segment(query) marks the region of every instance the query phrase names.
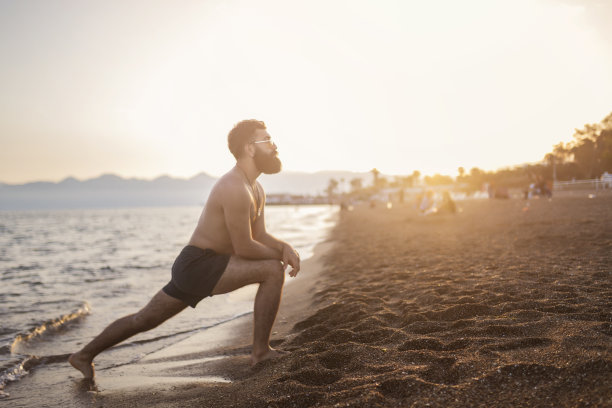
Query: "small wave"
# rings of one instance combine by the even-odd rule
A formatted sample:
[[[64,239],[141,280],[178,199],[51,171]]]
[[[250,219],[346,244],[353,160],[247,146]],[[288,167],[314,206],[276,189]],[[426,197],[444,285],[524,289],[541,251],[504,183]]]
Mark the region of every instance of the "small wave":
[[[36,253],[38,254],[36,255],[46,255],[54,253],[54,250],[50,248],[33,248],[32,251]]]
[[[18,331],[19,330],[9,327],[0,327],[0,336],[10,334],[12,334]]]
[[[67,362],[71,354],[69,352],[65,354],[53,355],[40,357],[36,356],[30,356],[22,363],[23,367],[26,371],[30,371],[34,368],[40,365],[45,364],[50,364]]]
[[[11,345],[11,353],[16,353],[17,348],[21,343],[29,341],[48,332],[49,330],[55,331],[69,322],[73,321],[82,317],[90,313],[90,305],[85,301],[82,306],[73,312],[47,321],[32,329],[28,332],[24,334],[19,334],[15,339]]]
[[[7,393],[3,391],[7,383],[17,381],[28,373],[24,366],[30,358],[26,358],[18,363],[14,366],[1,373],[0,374],[0,398],[5,398],[11,396]]]
[[[133,341],[116,346],[114,346],[118,348],[131,346],[144,344],[149,343],[190,333],[194,333],[209,329],[217,326],[231,321],[252,313],[251,311],[247,311],[249,312],[239,313],[231,317],[206,326],[198,327],[181,331],[178,331],[170,334],[159,336],[152,338]]]
[[[134,341],[116,346],[114,348],[130,347],[165,339],[179,336],[185,334],[200,332],[231,321],[250,314],[252,313],[250,310],[249,312],[239,313],[227,319],[222,320],[207,326],[199,327],[194,329],[186,330],[168,335],[161,336],[149,339]],[[168,347],[168,345],[163,345],[163,346],[148,353],[137,356],[128,361],[114,364],[107,367],[97,368],[97,372],[135,363],[139,361],[148,354],[156,352],[164,348]]]
[[[64,298],[62,299],[55,300],[41,301],[35,302],[31,305],[36,306],[49,305],[62,304],[66,304],[67,302],[71,302],[71,299],[68,299]]]
[[[6,292],[8,293],[0,294],[0,299],[3,300],[6,298],[8,299],[12,297],[19,297],[23,295],[20,293]]]
[[[71,265],[67,265],[62,269],[62,273],[67,273],[67,274],[71,273],[76,272],[80,274],[86,274],[84,273],[90,274],[94,274],[95,270],[92,268],[88,267],[84,267]]]
[[[137,340],[122,344],[123,345],[116,346],[117,348],[134,346],[135,345],[140,345],[154,342],[165,339],[174,337],[193,332],[196,332],[200,330],[200,328],[195,329],[190,329],[176,332],[166,335],[159,336],[147,339]]]
[[[127,265],[122,266],[122,269],[127,269],[146,270],[159,269],[164,268],[164,265],[159,264],[147,265],[125,264]]]
[[[19,354],[17,350],[21,344],[43,335],[51,331],[55,331],[69,323],[90,313],[90,307],[88,303],[84,302],[81,307],[72,312],[47,321],[37,326],[26,333],[17,335],[10,346],[3,346],[1,350],[5,354],[11,353],[15,355]],[[8,397],[10,395],[3,391],[6,383],[17,381],[27,374],[30,370],[39,365],[66,361],[70,354],[63,354],[61,355],[55,355],[39,357],[35,356],[20,356],[21,360],[6,369],[0,373],[0,398]]]
[[[105,278],[88,278],[83,280],[84,283],[92,283],[108,281],[113,281],[117,279],[117,277],[107,277]]]
[[[61,355],[56,355],[40,357],[34,356],[29,356],[20,361],[0,374],[0,398],[4,398],[10,396],[9,394],[3,391],[7,383],[17,381],[29,373],[34,368],[42,364],[49,364],[63,362],[67,361],[70,354],[63,354]]]
[[[37,263],[29,265],[21,265],[7,269],[7,272],[11,272],[24,271],[39,269],[41,268],[41,265]]]
[[[33,280],[31,281],[21,281],[20,284],[23,285],[35,286],[39,286],[43,285],[43,282],[38,280]]]

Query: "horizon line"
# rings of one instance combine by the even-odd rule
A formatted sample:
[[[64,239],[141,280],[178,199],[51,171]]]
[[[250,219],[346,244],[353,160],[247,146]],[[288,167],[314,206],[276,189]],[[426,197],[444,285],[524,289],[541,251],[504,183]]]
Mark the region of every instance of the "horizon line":
[[[180,176],[164,173],[151,177],[129,176],[121,175],[116,172],[109,171],[98,174],[98,175],[85,178],[81,178],[71,175],[56,180],[40,179],[18,182],[7,182],[0,180],[0,184],[4,185],[13,186],[37,183],[47,183],[58,184],[70,179],[73,179],[79,182],[83,182],[100,178],[107,176],[114,176],[126,180],[153,181],[165,177],[178,180],[188,180],[203,174],[212,178],[217,179],[221,177],[211,174],[206,171],[201,171],[190,176]],[[309,174],[342,172],[355,173],[370,173],[372,169],[377,168],[373,166],[370,170],[361,170],[331,169],[312,171],[290,170],[285,170],[280,173],[298,173]],[[487,169],[474,166],[469,168],[464,167],[468,173],[473,167],[488,172],[496,172],[502,170],[538,164],[542,163],[542,159],[537,161],[518,164],[502,166],[495,169]],[[411,175],[414,171],[418,171],[422,177],[429,176],[433,176],[437,174],[445,176],[456,177],[452,175],[441,172],[424,172],[416,169],[411,172],[402,174],[379,172],[383,176],[389,176],[394,177]]]

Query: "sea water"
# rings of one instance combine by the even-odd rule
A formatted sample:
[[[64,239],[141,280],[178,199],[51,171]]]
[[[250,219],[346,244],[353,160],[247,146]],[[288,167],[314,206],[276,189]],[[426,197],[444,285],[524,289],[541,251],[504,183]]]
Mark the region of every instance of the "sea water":
[[[38,366],[65,362],[67,355],[79,349],[115,319],[138,310],[170,279],[170,269],[175,258],[190,238],[201,211],[200,207],[169,207],[165,208],[149,208],[34,211],[1,211],[0,217],[0,399],[10,399],[4,386],[22,378]],[[252,312],[255,287],[251,286],[229,294],[205,299],[195,309],[189,308],[152,331],[137,335],[96,359],[97,370],[128,363],[208,328]],[[325,239],[334,222],[337,208],[329,206],[267,206],[266,211],[266,224],[268,232],[292,244],[305,259],[312,255],[314,246]]]

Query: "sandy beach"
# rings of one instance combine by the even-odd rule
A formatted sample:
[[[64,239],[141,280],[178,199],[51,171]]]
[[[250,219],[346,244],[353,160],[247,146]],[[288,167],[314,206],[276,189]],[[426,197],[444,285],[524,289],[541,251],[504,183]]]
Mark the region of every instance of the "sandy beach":
[[[82,403],[98,406],[231,407],[422,407],[504,407],[527,406],[539,407],[612,406],[612,196],[600,194],[592,199],[581,193],[573,196],[527,202],[520,200],[477,200],[458,203],[462,212],[452,215],[419,216],[411,205],[371,209],[364,206],[342,213],[329,241],[317,249],[315,257],[306,263],[297,283],[287,286],[273,336],[273,345],[290,353],[280,359],[248,368],[251,316],[240,319],[215,338],[231,340],[215,342],[196,336],[150,356],[129,369],[99,373],[100,392],[83,393]],[[152,367],[147,382],[138,379],[134,372]],[[218,377],[232,382],[213,382]]]

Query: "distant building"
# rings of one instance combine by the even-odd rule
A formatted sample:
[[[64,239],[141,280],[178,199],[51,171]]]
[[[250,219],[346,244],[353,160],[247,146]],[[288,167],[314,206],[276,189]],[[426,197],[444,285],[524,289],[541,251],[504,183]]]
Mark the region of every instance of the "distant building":
[[[324,204],[328,204],[328,199],[324,196],[296,195],[285,194],[266,194],[266,204],[271,205],[309,205]]]

